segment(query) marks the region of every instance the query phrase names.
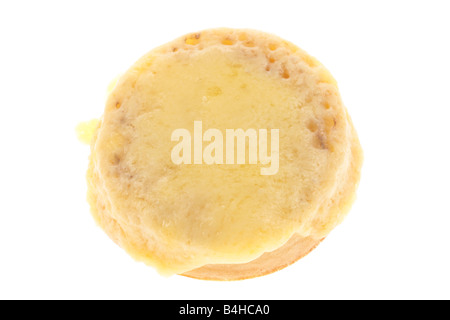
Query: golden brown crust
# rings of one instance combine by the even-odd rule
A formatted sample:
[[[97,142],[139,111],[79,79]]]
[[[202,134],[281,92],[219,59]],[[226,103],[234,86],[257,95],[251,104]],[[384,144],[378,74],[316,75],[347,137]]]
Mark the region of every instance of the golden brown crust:
[[[318,246],[323,239],[316,239],[309,237],[305,238],[295,234],[285,245],[271,252],[267,252],[258,258],[250,262],[243,264],[226,264],[206,265],[182,274],[182,275],[193,278],[204,280],[229,281],[249,279],[266,275],[282,269],[290,265],[305,256]]]

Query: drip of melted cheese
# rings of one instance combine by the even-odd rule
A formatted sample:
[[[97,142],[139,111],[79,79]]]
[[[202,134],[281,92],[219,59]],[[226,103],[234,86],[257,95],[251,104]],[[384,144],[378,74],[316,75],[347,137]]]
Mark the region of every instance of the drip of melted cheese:
[[[88,121],[82,122],[77,125],[76,130],[77,137],[79,141],[85,144],[90,144],[94,135],[95,132],[99,125],[99,120],[97,119],[93,119]]]

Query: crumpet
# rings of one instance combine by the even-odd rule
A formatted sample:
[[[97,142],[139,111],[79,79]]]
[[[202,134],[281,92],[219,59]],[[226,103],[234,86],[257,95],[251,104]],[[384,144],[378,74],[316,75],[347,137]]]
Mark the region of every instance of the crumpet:
[[[181,274],[200,279],[223,280],[245,279],[271,273],[292,263],[310,252],[344,219],[355,197],[362,163],[362,151],[350,117],[341,100],[336,81],[321,63],[296,46],[276,36],[253,30],[221,28],[192,33],[152,50],[122,74],[108,96],[104,112],[90,140],[91,152],[88,173],[88,199],[94,219],[114,241],[136,259],[156,268],[163,275]]]

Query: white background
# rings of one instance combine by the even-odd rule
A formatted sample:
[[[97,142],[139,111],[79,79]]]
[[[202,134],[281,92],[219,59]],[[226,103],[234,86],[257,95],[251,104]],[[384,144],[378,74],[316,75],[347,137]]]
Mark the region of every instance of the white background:
[[[450,25],[448,1],[174,1],[128,1],[0,1],[0,135],[1,143],[0,172],[0,298],[5,299],[450,299],[450,271],[450,151]],[[134,261],[111,241],[94,223],[85,200],[86,189],[85,178],[89,148],[77,141],[74,129],[79,122],[102,115],[106,85],[148,50],[184,34],[212,27],[240,27],[257,29],[276,34],[296,44],[320,60],[338,81],[343,99],[355,123],[365,154],[365,160],[358,198],[346,220],[313,252],[290,267],[266,277],[236,282],[212,282],[195,280],[179,276],[164,279],[149,267]]]

